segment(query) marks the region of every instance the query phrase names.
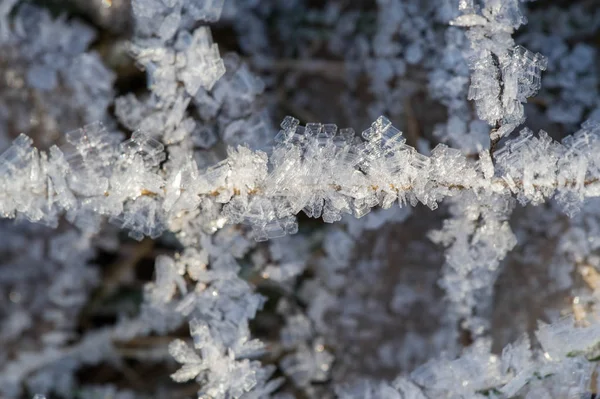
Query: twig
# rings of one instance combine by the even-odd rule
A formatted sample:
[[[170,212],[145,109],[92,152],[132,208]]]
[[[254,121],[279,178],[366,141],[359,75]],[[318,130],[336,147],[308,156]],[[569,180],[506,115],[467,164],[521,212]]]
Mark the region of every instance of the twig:
[[[320,74],[337,79],[342,79],[345,77],[346,65],[345,61],[311,59],[310,59],[285,59],[281,60],[274,60],[267,63],[253,63],[253,67],[263,70],[284,71],[296,71],[313,74]]]
[[[494,155],[496,148],[501,138],[497,136],[496,133],[500,127],[500,125],[498,122],[490,132],[490,139],[489,154],[493,164],[495,164],[495,160]]]
[[[500,66],[500,61],[497,55],[492,52],[491,55],[492,61],[496,70],[497,77],[496,79],[498,83],[499,87],[498,101],[502,104],[502,101],[504,89],[504,83],[502,80],[502,74]],[[492,162],[495,166],[495,160],[493,155],[495,151],[497,145],[501,138],[497,136],[496,133],[501,126],[500,121],[497,121],[494,127],[490,132],[490,146],[489,151]]]
[[[264,61],[257,62],[251,58],[245,59],[257,70],[278,72],[295,71],[310,74],[320,74],[335,79],[345,79],[345,74],[348,66],[353,64],[353,61],[343,60],[313,59],[293,59],[295,58]],[[429,82],[429,77],[427,73],[423,71],[415,69],[411,69],[404,80],[417,81],[424,83]],[[360,62],[357,60],[354,64],[364,65],[364,60]]]
[[[143,391],[147,386],[147,385],[139,374],[125,362],[121,362],[121,370],[124,376],[128,382],[138,390]]]

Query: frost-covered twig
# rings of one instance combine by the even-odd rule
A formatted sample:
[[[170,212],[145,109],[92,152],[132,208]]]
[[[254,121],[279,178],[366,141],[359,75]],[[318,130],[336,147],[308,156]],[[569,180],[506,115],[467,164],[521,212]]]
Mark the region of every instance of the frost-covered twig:
[[[511,132],[525,120],[522,103],[535,94],[541,86],[541,71],[546,70],[547,62],[543,55],[532,53],[520,45],[515,46],[512,33],[526,21],[519,8],[519,0],[483,0],[480,7],[475,0],[461,1],[460,8],[463,13],[450,24],[469,28],[467,35],[471,43],[472,55],[470,62],[472,73],[468,98],[475,101],[479,118],[489,123],[494,128],[490,134],[490,151],[497,141]]]
[[[567,205],[576,206],[574,199],[598,196],[598,168],[594,154],[599,143],[600,126],[592,121],[562,143],[554,142],[542,132],[538,138],[526,129],[497,153],[497,169],[495,173],[485,152],[478,161],[469,160],[457,150],[439,144],[429,158],[416,152],[386,118],[379,118],[363,135],[366,142],[354,137],[354,132],[345,128],[338,133],[334,125],[310,124],[303,128],[291,117],[284,121],[271,154],[242,147],[231,149],[227,159],[203,171],[196,168],[191,160],[182,164],[182,169],[166,173],[156,168],[165,157],[162,144],[138,132],[129,140],[117,145],[118,136],[112,135],[99,125],[92,125],[66,135],[70,145],[62,148],[54,147],[47,153],[36,150],[26,136],[20,136],[0,159],[6,188],[1,197],[2,212],[7,216],[22,215],[33,221],[55,222],[59,213],[66,212],[73,218],[86,211],[111,217],[138,234],[159,235],[165,223],[183,213],[202,210],[200,217],[215,223],[250,223],[259,239],[295,230],[293,216],[303,210],[310,216],[333,222],[347,212],[359,217],[375,206],[390,207],[396,200],[400,205],[422,203],[434,209],[443,198],[467,190],[476,195],[514,195],[523,203],[538,203],[554,196]]]

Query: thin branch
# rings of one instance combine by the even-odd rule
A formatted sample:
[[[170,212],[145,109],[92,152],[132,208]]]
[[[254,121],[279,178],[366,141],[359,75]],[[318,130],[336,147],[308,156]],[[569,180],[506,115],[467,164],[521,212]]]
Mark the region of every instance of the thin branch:
[[[490,139],[489,154],[493,164],[495,165],[495,161],[494,154],[498,144],[501,138],[497,136],[496,132],[497,132],[500,127],[499,121],[490,132]]]

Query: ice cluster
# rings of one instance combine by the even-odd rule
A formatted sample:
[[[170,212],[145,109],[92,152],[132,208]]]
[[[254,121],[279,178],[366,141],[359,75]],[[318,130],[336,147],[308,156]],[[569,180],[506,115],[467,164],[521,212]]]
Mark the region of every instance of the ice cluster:
[[[64,131],[74,129],[88,123],[106,119],[107,111],[113,97],[114,72],[106,67],[99,54],[88,49],[97,36],[95,30],[76,19],[68,20],[64,17],[53,19],[49,11],[26,3],[14,9],[17,2],[11,0],[2,2],[0,6],[0,51],[3,55],[1,65],[3,82],[0,86],[0,131],[2,136],[0,148],[7,148],[6,139],[11,131],[26,132],[36,136],[39,145],[48,146]],[[12,10],[14,17],[9,17]]]
[[[472,54],[469,64],[472,72],[468,98],[475,101],[479,118],[486,121],[493,127],[509,126],[498,133],[500,137],[509,133],[517,126],[524,122],[525,118],[522,104],[530,97],[536,94],[541,85],[541,72],[547,68],[547,59],[539,53],[535,54],[519,45],[515,45],[511,33],[526,21],[519,8],[518,0],[504,1],[490,0],[484,1],[480,8],[468,2],[459,6],[464,13],[451,22],[454,25],[468,28],[467,36],[471,42]]]

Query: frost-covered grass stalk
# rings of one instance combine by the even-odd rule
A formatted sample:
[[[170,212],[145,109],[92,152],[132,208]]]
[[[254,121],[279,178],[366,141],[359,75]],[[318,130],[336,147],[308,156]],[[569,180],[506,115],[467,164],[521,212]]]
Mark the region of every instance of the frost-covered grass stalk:
[[[0,156],[0,213],[19,224],[2,224],[0,251],[6,260],[0,269],[0,343],[11,350],[0,351],[0,393],[9,398],[38,393],[53,397],[186,397],[190,393],[136,377],[145,363],[166,363],[175,383],[191,382],[198,398],[318,397],[411,399],[432,398],[591,398],[600,383],[596,362],[600,359],[600,256],[600,231],[597,207],[600,188],[600,123],[592,109],[580,128],[559,140],[527,128],[526,101],[542,90],[542,72],[547,69],[555,83],[569,78],[550,68],[562,59],[527,50],[547,48],[543,28],[519,37],[514,34],[527,20],[519,0],[463,0],[446,2],[378,0],[373,9],[344,10],[341,1],[299,15],[305,1],[226,4],[224,0],[131,0],[135,29],[126,49],[148,80],[145,90],[113,96],[114,75],[101,56],[89,49],[96,33],[84,24],[17,1],[0,2],[0,61],[5,80],[0,87],[0,132],[31,131],[17,136]],[[269,113],[287,94],[263,100],[277,90],[278,69],[326,70],[345,82],[347,90],[335,94],[352,114],[359,77],[366,73],[372,103],[366,114],[387,110],[415,121],[415,94],[424,88],[448,113],[430,128],[429,139],[415,138],[415,125],[407,122],[407,136],[382,115],[360,134],[351,129],[285,117],[277,130],[271,127]],[[572,314],[559,314],[565,306],[549,310],[536,329],[513,328],[522,336],[500,350],[493,347],[501,277],[508,275],[506,258],[516,247],[523,264],[538,265],[552,283],[526,295],[561,295],[568,298]],[[80,319],[118,290],[106,280],[131,281],[123,261],[110,269],[93,265],[121,246],[132,245],[118,230],[141,242],[125,258],[151,253],[155,260],[153,280],[144,285],[139,306],[131,312],[118,308],[115,320],[90,329]],[[394,282],[382,259],[393,259],[394,237],[385,235],[391,224],[410,229],[423,211],[422,204],[445,219],[421,237],[409,232],[403,258],[416,251],[421,273],[429,264],[427,239],[445,249],[441,269],[428,268],[425,282],[409,276]],[[267,30],[277,29],[283,42],[296,34],[327,45],[328,52],[342,61],[289,63],[278,60]],[[76,372],[108,364],[132,381],[132,387],[81,383]],[[248,55],[221,54],[208,25],[229,23],[240,32],[240,49]],[[284,56],[307,60],[311,51],[299,39],[283,49]],[[126,343],[160,340],[159,348],[129,355]],[[316,100],[300,92],[289,102],[294,110]],[[360,257],[365,237],[373,237],[372,258]],[[408,332],[384,334],[378,331],[403,324]],[[393,273],[411,273],[409,261],[395,266]],[[303,79],[284,73],[284,84],[299,85]],[[594,103],[586,97],[575,104],[582,113]],[[332,224],[317,226],[299,218],[300,214]],[[430,282],[438,282],[445,298],[440,303]],[[436,321],[414,311],[425,304]],[[586,60],[594,48],[573,49]],[[382,305],[378,294],[389,291],[393,298]],[[534,238],[546,241],[535,253]],[[314,23],[315,30],[292,25]],[[153,253],[151,239],[163,246]],[[579,89],[564,83],[564,92]],[[253,70],[265,71],[262,81]],[[580,75],[595,73],[579,67]]]

